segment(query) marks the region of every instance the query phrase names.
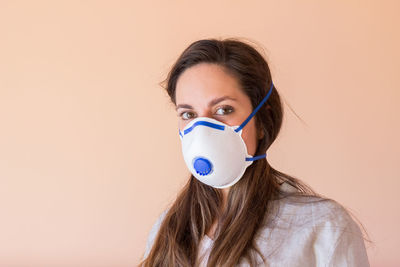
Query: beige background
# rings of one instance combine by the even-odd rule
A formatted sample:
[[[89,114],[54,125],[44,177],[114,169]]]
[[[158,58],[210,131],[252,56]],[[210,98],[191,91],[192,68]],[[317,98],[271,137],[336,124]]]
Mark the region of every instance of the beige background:
[[[171,65],[184,48],[197,39],[211,37],[245,37],[263,46],[270,65],[274,81],[284,100],[286,115],[281,134],[269,151],[269,161],[277,169],[302,179],[320,193],[337,200],[354,213],[365,226],[375,245],[367,244],[371,266],[399,266],[400,217],[399,174],[400,131],[399,114],[400,25],[398,1],[317,1],[142,1],[8,1],[0,0],[0,266],[134,266],[142,256],[148,232],[161,211],[171,203],[188,177],[181,155],[175,113],[166,95],[158,83],[164,79]]]

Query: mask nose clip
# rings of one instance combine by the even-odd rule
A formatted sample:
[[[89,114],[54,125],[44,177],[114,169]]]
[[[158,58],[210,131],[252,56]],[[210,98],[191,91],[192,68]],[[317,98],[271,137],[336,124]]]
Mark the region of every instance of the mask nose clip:
[[[193,166],[195,170],[199,175],[204,176],[208,175],[212,172],[213,168],[213,166],[211,162],[207,159],[203,157],[196,157],[193,162]]]

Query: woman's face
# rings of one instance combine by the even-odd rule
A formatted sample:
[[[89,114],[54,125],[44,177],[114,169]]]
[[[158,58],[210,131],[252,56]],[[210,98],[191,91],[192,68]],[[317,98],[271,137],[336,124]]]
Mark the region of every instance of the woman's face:
[[[209,117],[231,126],[238,126],[250,115],[253,109],[249,98],[241,89],[239,83],[235,77],[228,73],[220,66],[216,64],[206,63],[200,63],[185,70],[178,79],[176,87],[176,109],[179,117],[178,122],[180,131],[193,119],[197,117]],[[247,150],[250,155],[254,155],[257,145],[258,138],[254,118],[252,118],[247,125],[243,128],[242,137],[247,146]]]

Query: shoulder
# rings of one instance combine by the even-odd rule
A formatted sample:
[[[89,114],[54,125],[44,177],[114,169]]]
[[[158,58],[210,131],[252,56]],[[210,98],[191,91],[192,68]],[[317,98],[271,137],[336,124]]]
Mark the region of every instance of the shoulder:
[[[313,227],[314,237],[313,244],[317,262],[322,262],[328,266],[369,266],[368,258],[364,241],[363,235],[359,226],[346,209],[339,203],[333,200],[324,200],[320,202],[312,203],[311,207],[313,219]]]
[[[360,232],[358,225],[344,206],[335,200],[316,196],[298,196],[294,195],[277,201],[278,203],[274,221],[278,227],[285,227],[285,226],[299,230],[305,229],[313,232],[311,233],[327,234],[332,238],[336,237],[338,238],[345,233],[349,234],[352,230],[357,236]]]
[[[270,219],[262,228],[259,233],[257,240],[258,247],[262,250],[264,255],[279,266],[306,266],[313,262],[313,266],[369,266],[366,251],[362,234],[358,225],[350,215],[343,205],[334,200],[315,196],[300,196],[295,195],[274,201],[276,209],[272,211]]]
[[[315,196],[297,195],[296,194],[274,201],[275,214],[278,220],[285,221],[294,225],[305,227],[318,227],[330,225],[332,227],[346,227],[348,224],[355,223],[353,219],[343,205],[332,199]],[[285,182],[281,187],[283,191],[295,193],[296,189]]]
[[[161,225],[169,209],[168,208],[161,212],[161,213],[153,224],[148,236],[146,244],[145,252],[143,258],[146,258],[148,255],[152,247],[158,232]]]

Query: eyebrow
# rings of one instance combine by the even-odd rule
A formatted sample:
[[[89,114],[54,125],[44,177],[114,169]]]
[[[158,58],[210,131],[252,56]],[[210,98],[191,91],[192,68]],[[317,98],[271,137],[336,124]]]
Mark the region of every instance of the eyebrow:
[[[228,100],[237,101],[237,99],[227,96],[221,96],[223,97],[216,98],[210,101],[208,104],[209,107],[213,106],[225,100]],[[194,109],[193,108],[191,105],[185,104],[180,104],[176,106],[176,110],[178,110],[180,108]]]

